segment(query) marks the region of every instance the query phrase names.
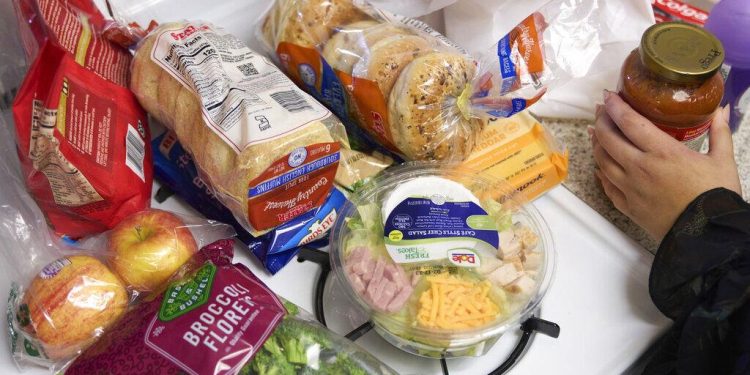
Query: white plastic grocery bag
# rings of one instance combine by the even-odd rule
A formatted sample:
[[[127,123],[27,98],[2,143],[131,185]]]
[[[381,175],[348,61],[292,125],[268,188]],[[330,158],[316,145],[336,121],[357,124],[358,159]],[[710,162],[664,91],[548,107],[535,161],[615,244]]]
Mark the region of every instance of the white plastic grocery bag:
[[[541,116],[563,118],[593,118],[596,102],[601,100],[602,89],[614,89],[617,84],[621,65],[628,53],[638,46],[643,31],[654,22],[653,13],[650,0],[567,0],[571,13],[582,4],[593,2],[598,11],[591,15],[595,17],[601,51],[586,74],[548,92],[539,103],[532,108],[532,112]],[[482,51],[495,42],[499,36],[504,35],[529,14],[551,0],[459,0],[443,10],[447,37],[463,47],[471,53]],[[576,33],[577,23],[559,23],[560,35]]]

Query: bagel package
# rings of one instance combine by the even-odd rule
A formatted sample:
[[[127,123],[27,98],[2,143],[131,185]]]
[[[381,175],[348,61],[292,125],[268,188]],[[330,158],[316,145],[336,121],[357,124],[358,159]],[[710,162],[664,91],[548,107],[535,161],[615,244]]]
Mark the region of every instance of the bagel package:
[[[408,160],[432,160],[455,161],[465,160],[470,154],[489,118],[510,117],[537,102],[547,90],[575,76],[582,76],[587,72],[599,50],[597,31],[593,14],[598,11],[593,2],[577,0],[574,8],[562,0],[552,1],[525,19],[481,56],[471,57],[459,47],[422,22],[376,9],[362,0],[276,0],[261,24],[259,33],[269,50],[275,54],[280,65],[295,82],[326,105],[347,125],[350,134],[380,146]],[[575,31],[555,26],[577,24]]]
[[[330,111],[296,86],[268,60],[250,49],[235,36],[209,23],[184,21],[164,24],[152,31],[137,47],[132,66],[131,88],[148,113],[175,133],[182,146],[192,157],[202,177],[216,193],[217,197],[252,235],[256,236],[322,205],[331,193],[340,159],[340,144],[347,145],[344,127]]]

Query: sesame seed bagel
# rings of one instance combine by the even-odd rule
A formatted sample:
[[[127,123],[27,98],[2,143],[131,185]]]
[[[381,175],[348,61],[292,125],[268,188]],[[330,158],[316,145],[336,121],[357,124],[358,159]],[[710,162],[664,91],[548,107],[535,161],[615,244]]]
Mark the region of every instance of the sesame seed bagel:
[[[371,19],[368,15],[363,12],[349,0],[310,0],[298,1],[290,0],[292,5],[278,4],[276,6],[290,6],[289,11],[281,13],[278,27],[276,44],[283,42],[288,42],[299,46],[312,48],[326,43],[337,27],[361,20]]]
[[[378,25],[376,21],[367,20],[353,23],[340,28],[326,43],[322,53],[324,58],[332,68],[350,74],[355,63],[360,59],[362,52],[358,40],[363,37],[364,30]]]
[[[360,60],[354,67],[353,72],[355,76],[365,78],[376,82],[384,98],[388,98],[395,82],[401,73],[408,64],[416,58],[427,53],[433,52],[431,44],[425,39],[420,36],[414,35],[395,35],[379,41],[372,46],[365,58]]]
[[[388,102],[389,116],[389,125],[394,143],[406,158],[413,160],[464,160],[473,148],[476,135],[482,129],[482,122],[475,118],[465,119],[456,102],[475,74],[475,67],[472,61],[463,55],[455,53],[435,52],[415,58],[401,73],[394,86]]]

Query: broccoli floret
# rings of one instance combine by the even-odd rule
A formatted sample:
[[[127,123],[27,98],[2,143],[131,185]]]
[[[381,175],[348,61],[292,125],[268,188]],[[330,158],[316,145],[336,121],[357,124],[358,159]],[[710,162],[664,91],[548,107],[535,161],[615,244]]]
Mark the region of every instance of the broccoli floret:
[[[355,361],[348,355],[344,354],[339,354],[334,362],[322,364],[319,372],[318,373],[322,375],[367,375],[367,372]]]
[[[299,339],[292,337],[284,337],[281,341],[286,359],[291,363],[298,364],[303,366],[307,364],[306,348],[304,343]]]
[[[293,338],[299,341],[300,345],[307,346],[317,344],[323,349],[331,348],[332,344],[327,332],[325,328],[309,322],[292,318],[287,318],[281,322],[273,334],[280,338]],[[280,341],[285,348],[287,348],[282,339]]]
[[[295,316],[299,314],[299,307],[292,303],[288,301],[284,300],[283,303],[284,306],[287,311],[288,315],[293,316]]]
[[[266,350],[260,349],[256,354],[250,363],[244,366],[240,373],[242,375],[292,375],[296,374],[296,369],[292,364],[284,360],[284,356],[277,356]]]
[[[264,350],[268,351],[271,355],[276,356],[282,356],[283,354],[282,352],[283,350],[278,341],[275,335],[271,335],[266,341],[262,347]]]

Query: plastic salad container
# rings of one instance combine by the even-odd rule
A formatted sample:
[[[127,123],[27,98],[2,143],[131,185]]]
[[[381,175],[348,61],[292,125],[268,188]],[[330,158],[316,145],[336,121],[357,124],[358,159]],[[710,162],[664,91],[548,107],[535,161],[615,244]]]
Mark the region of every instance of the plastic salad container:
[[[516,328],[533,313],[545,294],[554,274],[554,250],[548,227],[536,209],[501,181],[491,181],[461,167],[424,163],[411,163],[390,170],[358,191],[344,207],[334,226],[331,237],[331,261],[334,272],[349,298],[370,317],[378,333],[396,347],[413,354],[429,357],[464,357],[484,355],[504,332]]]

